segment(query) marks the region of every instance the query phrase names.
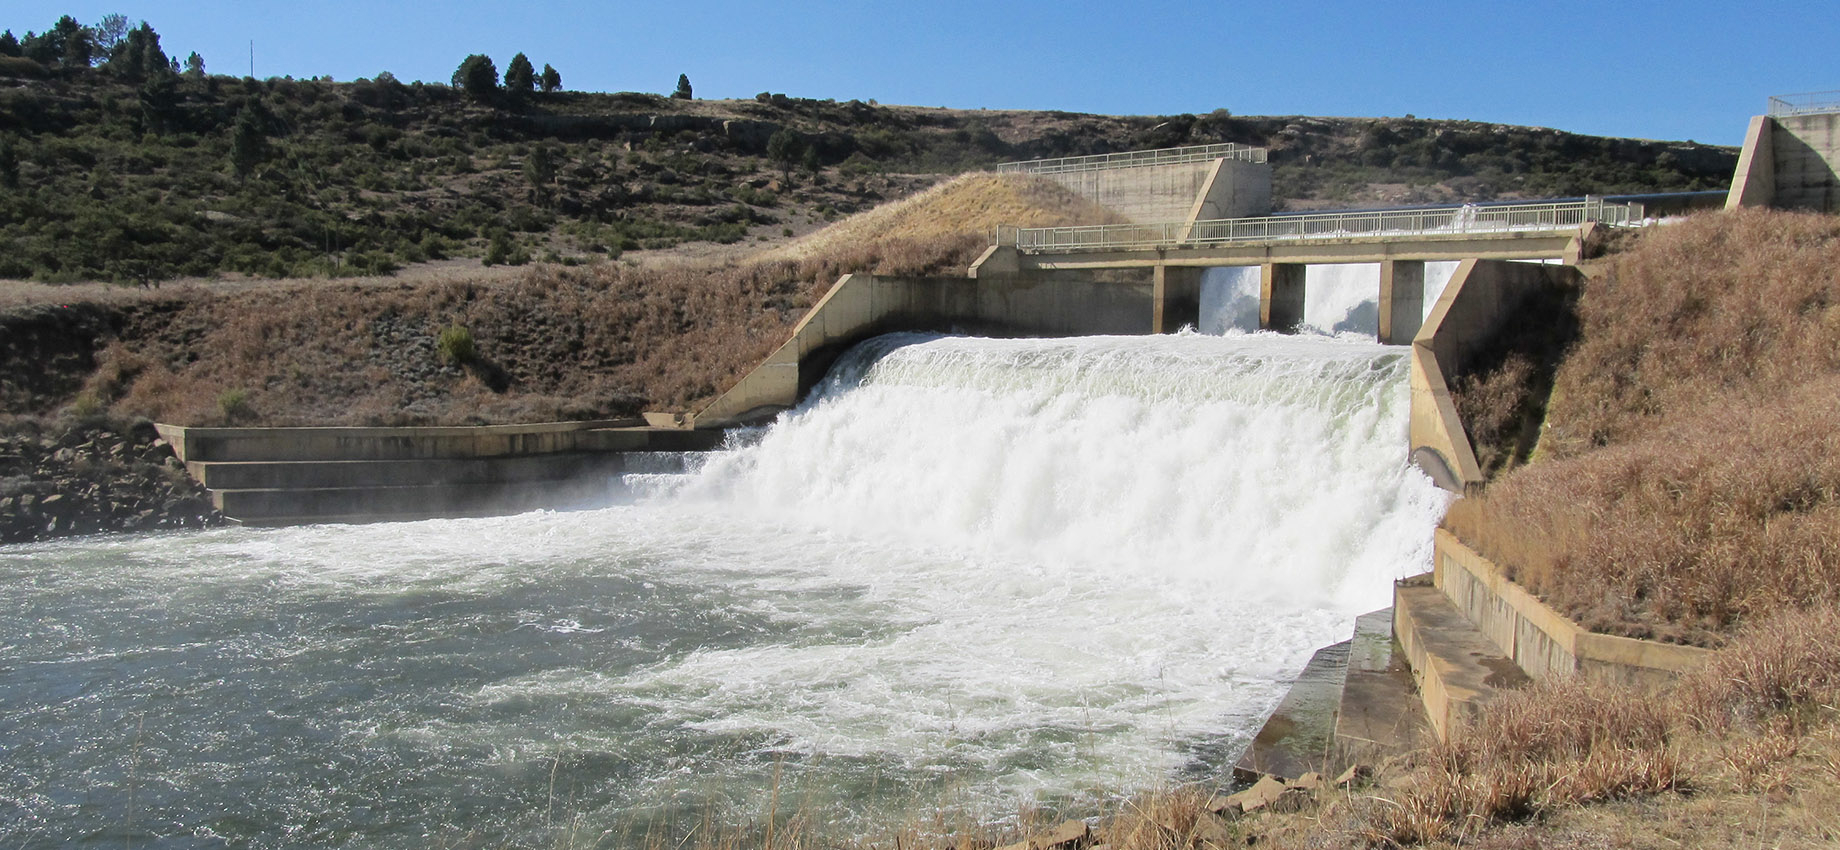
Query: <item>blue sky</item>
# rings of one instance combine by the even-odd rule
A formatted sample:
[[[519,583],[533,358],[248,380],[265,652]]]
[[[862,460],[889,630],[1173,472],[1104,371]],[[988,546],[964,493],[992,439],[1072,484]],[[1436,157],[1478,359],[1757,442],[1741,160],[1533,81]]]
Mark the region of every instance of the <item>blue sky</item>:
[[[1237,114],[1406,115],[1540,125],[1582,133],[1739,144],[1748,116],[1761,112],[1768,95],[1840,88],[1840,14],[1814,3],[1614,2],[1425,3],[1341,2],[878,2],[753,4],[728,2],[546,3],[511,0],[414,4],[349,0],[41,3],[0,2],[0,28],[41,30],[68,12],[87,24],[114,11],[152,23],[170,53],[200,52],[212,73],[247,74],[252,39],[257,76],[369,77],[385,69],[407,80],[445,81],[467,53],[486,52],[502,67],[517,51],[558,68],[570,90],[669,92],[679,73],[688,74],[699,97],[750,97],[763,89],[806,97],[965,108],[1053,109],[1116,114],[1203,113],[1222,106]]]

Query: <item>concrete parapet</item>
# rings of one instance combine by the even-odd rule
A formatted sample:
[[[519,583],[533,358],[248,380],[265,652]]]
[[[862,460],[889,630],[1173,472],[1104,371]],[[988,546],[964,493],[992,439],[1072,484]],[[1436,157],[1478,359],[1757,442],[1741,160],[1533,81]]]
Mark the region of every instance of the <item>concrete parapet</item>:
[[[1004,337],[1150,333],[1154,323],[1153,283],[1096,282],[1077,276],[1023,272],[988,280],[981,278],[899,278],[857,274],[843,276],[795,326],[791,338],[730,389],[695,414],[695,426],[700,429],[763,419],[795,406],[849,346],[876,335],[901,331],[965,332]]]
[[[1498,567],[1444,529],[1438,529],[1435,536],[1434,581],[1438,589],[1499,649],[1535,680],[1582,673],[1614,682],[1642,685],[1661,684],[1704,663],[1711,650],[1588,632],[1506,577]]]

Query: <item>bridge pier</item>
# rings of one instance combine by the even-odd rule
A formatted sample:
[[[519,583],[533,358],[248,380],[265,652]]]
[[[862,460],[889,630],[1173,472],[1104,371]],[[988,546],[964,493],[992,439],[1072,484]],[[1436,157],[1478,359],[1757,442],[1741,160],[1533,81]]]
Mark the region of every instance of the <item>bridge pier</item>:
[[[1384,344],[1410,344],[1420,328],[1423,318],[1425,261],[1389,260],[1380,262],[1378,341]]]
[[[1153,309],[1151,333],[1171,333],[1186,325],[1198,325],[1202,269],[1158,264],[1153,269]]]
[[[1261,265],[1260,328],[1287,333],[1294,332],[1304,321],[1306,265],[1294,263],[1268,263]]]

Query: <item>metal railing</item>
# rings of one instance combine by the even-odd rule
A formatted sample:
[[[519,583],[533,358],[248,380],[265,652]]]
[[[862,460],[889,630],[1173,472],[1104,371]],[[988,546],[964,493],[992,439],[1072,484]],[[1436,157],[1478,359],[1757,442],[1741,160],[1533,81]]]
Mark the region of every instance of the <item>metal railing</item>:
[[[999,173],[1038,174],[1056,174],[1208,161],[1222,158],[1257,163],[1267,162],[1267,149],[1230,143],[1184,147],[1004,163],[993,167]]]
[[[1771,96],[1769,100],[1768,114],[1773,117],[1840,112],[1840,91],[1825,91]]]
[[[1171,247],[1195,247],[1308,239],[1545,231],[1573,228],[1592,222],[1619,225],[1638,224],[1644,217],[1641,203],[1611,204],[1595,198],[1574,202],[1365,211],[1182,222],[1038,228],[997,228],[997,243],[1036,253],[1099,250],[1135,250]]]

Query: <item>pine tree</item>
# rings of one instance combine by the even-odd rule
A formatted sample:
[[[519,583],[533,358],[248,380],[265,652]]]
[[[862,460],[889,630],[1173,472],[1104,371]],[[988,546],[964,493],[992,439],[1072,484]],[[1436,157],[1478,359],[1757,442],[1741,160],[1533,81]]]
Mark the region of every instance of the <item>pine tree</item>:
[[[238,117],[232,135],[232,163],[238,177],[249,177],[267,158],[267,135],[263,127],[263,122],[254,109],[245,108]]]
[[[768,157],[781,165],[789,179],[792,165],[799,161],[805,149],[804,143],[798,135],[789,129],[783,128],[774,133],[768,140],[766,151]]]
[[[72,16],[66,15],[59,19],[54,30],[57,36],[60,48],[58,57],[65,68],[85,68],[90,67],[95,57],[95,44],[90,30],[80,24]]]
[[[186,74],[194,78],[202,78],[205,74],[205,64],[200,54],[194,51],[188,57],[185,62]]]
[[[487,100],[497,92],[498,71],[488,55],[474,54],[468,56],[460,65],[452,77],[452,86],[463,90],[470,96],[477,100]]]
[[[547,144],[538,144],[533,149],[524,166],[524,173],[531,186],[531,197],[535,203],[547,205],[551,195],[551,184],[554,182],[557,168],[556,155]]]
[[[9,29],[0,34],[0,56],[18,57],[22,55],[22,48],[18,39]]]
[[[128,17],[119,13],[105,14],[91,29],[94,41],[101,57],[109,57],[117,45],[121,43],[129,30]]]
[[[137,81],[167,74],[171,71],[170,59],[163,53],[158,34],[144,20],[139,26],[129,32],[111,53],[107,66],[110,71],[128,80]]]
[[[688,100],[693,98],[692,87],[687,75],[680,74],[676,89],[671,96],[672,98]]]
[[[541,87],[543,92],[554,92],[561,90],[561,75],[550,65],[546,63],[541,76]]]
[[[509,92],[519,95],[526,94],[534,89],[534,70],[532,64],[524,53],[520,52],[514,56],[508,65],[504,77],[504,85]]]

